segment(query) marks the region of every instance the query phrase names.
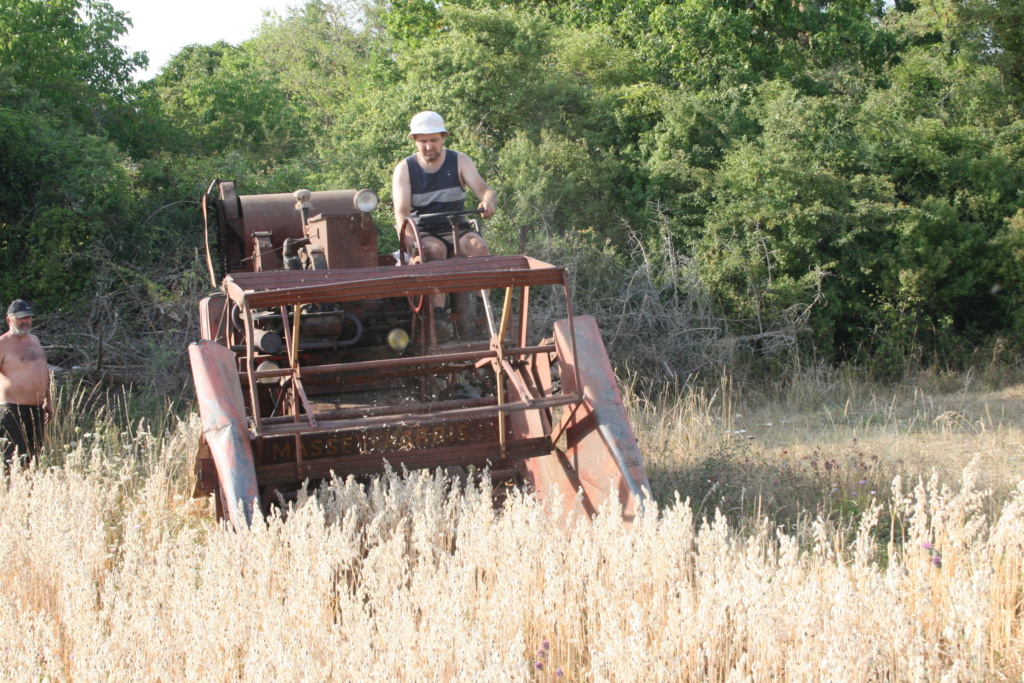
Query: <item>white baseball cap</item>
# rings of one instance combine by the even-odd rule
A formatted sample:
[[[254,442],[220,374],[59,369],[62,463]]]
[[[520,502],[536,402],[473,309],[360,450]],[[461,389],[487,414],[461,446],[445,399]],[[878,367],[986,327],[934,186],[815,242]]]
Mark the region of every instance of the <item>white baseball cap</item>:
[[[414,135],[421,134],[447,133],[443,119],[440,114],[433,111],[422,111],[413,116],[410,123],[410,132],[408,137],[412,138]]]

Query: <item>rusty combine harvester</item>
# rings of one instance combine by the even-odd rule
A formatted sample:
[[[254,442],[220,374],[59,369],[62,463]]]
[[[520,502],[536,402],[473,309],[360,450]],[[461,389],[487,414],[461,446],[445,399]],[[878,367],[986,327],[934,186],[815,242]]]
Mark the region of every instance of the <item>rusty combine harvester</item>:
[[[594,513],[609,497],[620,502],[627,522],[638,512],[650,483],[594,318],[573,315],[565,270],[525,256],[490,256],[418,263],[410,243],[394,255],[379,255],[377,231],[371,216],[378,198],[368,190],[239,196],[232,182],[214,181],[203,198],[209,274],[221,291],[200,301],[201,341],[190,345],[189,352],[203,429],[196,461],[196,496],[216,495],[218,515],[239,529],[250,524],[253,515],[295,495],[304,484],[338,476],[378,474],[386,469],[456,468],[485,470],[502,483],[525,485],[545,502]],[[531,299],[564,306],[564,316],[538,334],[527,317]],[[444,293],[451,310],[448,323],[435,320],[430,296]],[[416,219],[409,219],[407,232],[417,244]]]

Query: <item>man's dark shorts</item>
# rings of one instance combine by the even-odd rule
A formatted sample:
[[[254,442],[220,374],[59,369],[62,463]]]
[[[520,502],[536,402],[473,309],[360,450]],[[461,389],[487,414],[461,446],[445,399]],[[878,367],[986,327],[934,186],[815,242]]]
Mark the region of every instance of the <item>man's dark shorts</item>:
[[[44,421],[42,407],[13,404],[0,404],[0,439],[4,439],[2,449],[5,466],[9,466],[16,455],[34,457],[42,443]]]
[[[418,228],[420,232],[421,236],[429,236],[441,240],[446,246],[449,255],[454,253],[454,246],[452,242],[452,229],[449,223],[444,225],[423,225]],[[473,233],[476,234],[476,231],[470,228],[468,223],[463,223],[459,225],[458,238],[460,240],[467,234]]]

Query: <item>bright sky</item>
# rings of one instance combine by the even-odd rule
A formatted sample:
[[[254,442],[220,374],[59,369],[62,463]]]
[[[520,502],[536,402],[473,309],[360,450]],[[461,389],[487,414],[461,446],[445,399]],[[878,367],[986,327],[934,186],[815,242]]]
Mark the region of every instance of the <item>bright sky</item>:
[[[153,78],[171,56],[187,44],[209,44],[222,40],[237,44],[251,37],[262,22],[263,10],[271,10],[285,16],[287,7],[302,7],[304,0],[221,0],[214,2],[207,0],[108,0],[115,9],[126,12],[134,24],[121,42],[132,52],[147,51],[151,65],[145,73],[135,73],[138,80]]]

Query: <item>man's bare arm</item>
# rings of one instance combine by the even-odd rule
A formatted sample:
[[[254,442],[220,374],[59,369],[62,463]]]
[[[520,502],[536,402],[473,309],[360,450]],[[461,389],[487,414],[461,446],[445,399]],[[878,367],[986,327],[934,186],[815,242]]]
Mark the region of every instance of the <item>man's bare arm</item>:
[[[401,238],[401,229],[405,220],[411,213],[411,185],[406,162],[402,160],[396,167],[393,174],[393,183],[392,196],[395,218],[395,228]]]
[[[45,394],[42,406],[44,417],[44,421],[49,422],[53,417],[53,413],[51,389],[51,375],[49,371],[49,367],[47,364],[47,378]]]
[[[459,154],[459,172],[464,185],[468,186],[481,201],[478,208],[483,210],[483,218],[491,218],[496,211],[496,192],[484,180],[478,171],[473,161],[466,154]]]

